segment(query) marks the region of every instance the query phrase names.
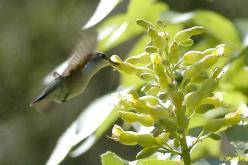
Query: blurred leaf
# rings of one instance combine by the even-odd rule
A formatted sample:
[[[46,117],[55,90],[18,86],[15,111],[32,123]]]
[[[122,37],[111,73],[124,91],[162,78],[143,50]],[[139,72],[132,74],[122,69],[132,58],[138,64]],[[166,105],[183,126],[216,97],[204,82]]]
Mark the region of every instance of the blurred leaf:
[[[89,20],[82,28],[85,29],[89,28],[95,25],[105,18],[115,7],[121,0],[100,0],[99,4],[98,4],[97,8],[92,16]]]
[[[239,19],[235,19],[234,22],[237,28],[237,29],[239,32],[242,39],[243,43],[244,46],[248,46],[248,19],[246,18],[237,18]]]
[[[231,142],[231,143],[235,148],[238,154],[239,155],[243,155],[247,154],[248,146],[248,145],[247,141],[237,141],[235,142]]]
[[[218,157],[220,155],[221,149],[220,151],[221,147],[220,148],[221,144],[221,141],[217,141],[210,138],[208,138],[204,140],[203,141],[198,143],[193,149],[191,154],[192,160],[193,161],[199,160],[199,159],[208,157],[209,156]]]
[[[228,82],[229,86],[228,89],[232,89],[236,90],[237,89],[244,92],[248,89],[248,84],[246,83],[248,80],[248,70],[246,64],[247,66],[248,61],[247,56],[248,58],[248,49],[245,47],[237,53],[236,54],[233,58],[229,60],[229,67],[226,73],[224,74],[223,79],[221,82],[224,84],[227,84]]]
[[[124,160],[115,154],[115,153],[109,151],[101,155],[101,159],[102,165],[128,165],[129,163],[125,160]]]
[[[194,16],[194,12],[190,12],[182,13],[174,11],[170,11],[162,13],[162,16],[161,16],[166,23],[173,24],[182,24],[187,22],[191,20]]]
[[[110,128],[117,119],[118,117],[118,111],[119,109],[115,107],[112,111],[101,124],[95,131],[92,135],[91,135],[77,147],[72,151],[71,150],[70,156],[72,157],[76,157],[82,154],[83,154],[94,145],[99,138]]]
[[[119,98],[112,94],[108,94],[96,100],[89,105],[69,127],[63,134],[58,141],[56,146],[53,151],[49,159],[46,164],[48,165],[52,165],[60,163],[69,153],[73,147],[81,142],[86,139],[86,141],[80,151],[82,153],[86,151],[91,147],[107,128],[107,127],[111,125],[116,118],[117,120],[117,115],[116,110],[112,111],[115,107],[118,102],[119,102]],[[102,122],[105,124],[101,127]],[[80,152],[76,152],[74,156]],[[95,132],[94,136],[92,134]]]
[[[200,10],[194,12],[194,16],[192,19],[192,20],[196,25],[200,25],[205,27],[206,31],[221,42],[227,44],[233,48],[239,48],[241,45],[239,36],[232,22],[223,16],[214,12],[210,11]]]
[[[204,125],[205,125],[206,121],[207,123],[208,118],[202,114],[196,114],[190,119],[189,124],[189,128],[193,128],[200,127]]]
[[[133,37],[136,36],[142,32],[142,30],[140,27],[136,26],[136,19],[139,18],[145,19],[152,22],[156,22],[154,21],[159,18],[161,12],[167,10],[167,6],[163,3],[159,3],[154,0],[148,0],[144,4],[142,0],[131,0],[128,6],[127,14],[120,14],[116,16],[110,18],[99,27],[100,37],[101,42],[99,43],[99,47],[98,47],[101,51],[105,51],[114,47],[120,44],[120,43],[124,42]],[[142,4],[142,10],[140,10],[140,4]]]
[[[242,141],[248,143],[248,125],[236,125],[230,128],[226,131],[226,135],[229,140],[233,142],[234,141],[239,142],[237,141]]]
[[[145,82],[140,79],[140,78],[135,75],[121,74],[120,77],[120,85],[124,87],[134,86],[138,86],[144,83]],[[138,55],[140,53],[144,52],[145,47],[144,46],[148,41],[148,37],[145,35],[143,35],[136,43],[128,54],[132,56],[133,55]]]
[[[125,160],[121,158],[113,152],[107,151],[106,153],[101,155],[101,157],[102,165],[182,165],[184,164],[180,161],[166,160],[161,160],[152,158],[148,158],[135,161],[131,162]]]
[[[245,94],[237,90],[233,89],[228,90],[228,89],[226,90],[221,90],[224,92],[223,96],[224,100],[223,100],[226,104],[227,102],[229,106],[230,105],[234,107],[240,106],[239,105],[247,102],[247,97],[244,95]]]

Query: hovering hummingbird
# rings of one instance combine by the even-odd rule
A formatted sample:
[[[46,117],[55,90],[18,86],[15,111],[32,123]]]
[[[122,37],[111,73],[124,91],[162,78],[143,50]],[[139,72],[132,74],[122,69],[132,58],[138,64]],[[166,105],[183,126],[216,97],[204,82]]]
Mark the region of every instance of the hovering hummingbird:
[[[72,51],[70,58],[69,57],[67,66],[64,71],[60,74],[56,72],[53,73],[54,79],[55,80],[51,81],[41,93],[30,105],[31,107],[37,103],[44,101],[54,101],[59,103],[64,102],[78,95],[84,91],[88,84],[90,80],[94,75],[97,72],[101,69],[111,64],[110,60],[105,54],[98,52],[94,52],[97,44],[97,32],[89,29],[82,32],[81,36],[78,42]]]

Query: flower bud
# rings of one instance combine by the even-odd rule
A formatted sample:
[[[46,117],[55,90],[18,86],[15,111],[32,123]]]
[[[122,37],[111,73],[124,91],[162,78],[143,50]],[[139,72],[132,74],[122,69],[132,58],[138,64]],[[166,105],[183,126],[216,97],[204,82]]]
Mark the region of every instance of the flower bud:
[[[149,27],[147,32],[149,37],[151,38],[155,46],[159,48],[159,49],[163,49],[164,47],[165,46],[163,37],[160,35],[158,33],[154,28]]]
[[[146,52],[149,53],[157,53],[158,51],[158,49],[156,47],[152,46],[147,46],[145,49]]]
[[[196,105],[195,112],[197,113],[201,113],[201,114],[205,113],[210,110],[215,108],[216,107],[212,104],[201,104],[197,106]]]
[[[201,104],[211,104],[215,106],[213,107],[218,107],[222,104],[222,100],[221,102],[220,98],[216,97],[207,97],[203,99],[200,103]]]
[[[118,114],[121,119],[126,122],[138,122],[145,126],[152,126],[154,121],[149,115],[138,114],[133,112],[121,111],[119,111]]]
[[[192,35],[196,35],[201,34],[204,30],[204,28],[200,26],[194,26],[194,27],[182,30],[176,33],[176,34],[174,38],[177,42],[182,42],[188,40]]]
[[[222,119],[208,119],[208,120],[204,127],[205,130],[211,132],[216,132],[217,131],[222,127],[224,123],[224,119],[220,118]]]
[[[186,95],[184,100],[186,107],[194,107],[201,101],[202,97],[202,95],[197,91],[195,92],[188,93],[187,95]]]
[[[162,29],[163,29],[167,26],[166,25],[163,21],[159,19],[159,20],[156,21],[156,25]]]
[[[152,147],[148,147],[143,149],[136,155],[136,159],[141,159],[146,158],[150,156],[156,152],[156,150],[160,147],[156,146],[150,146]]]
[[[121,58],[120,57],[116,55],[112,55],[110,58],[111,61],[115,63],[119,63],[118,64],[123,62]]]
[[[184,72],[184,77],[187,79],[192,79],[200,74],[202,70],[202,65],[200,63],[196,63],[188,67],[187,68]]]
[[[184,66],[185,65],[189,65],[193,64],[198,61],[202,58],[202,52],[198,51],[189,51],[185,53],[182,58]]]
[[[155,76],[153,74],[147,73],[143,73],[139,75],[140,78],[145,81],[151,81],[156,80]]]
[[[241,120],[241,114],[237,113],[227,113],[229,114],[225,115],[224,120],[224,125],[233,125],[238,124]]]
[[[112,130],[112,137],[110,137],[114,139],[114,140],[126,145],[134,145],[138,144],[139,135],[135,132],[129,131],[124,131],[120,126],[116,125],[115,124]]]
[[[172,132],[176,131],[177,127],[178,127],[176,121],[172,120],[168,118],[164,118],[160,120],[159,121],[159,122],[163,127],[166,131],[171,132]]]
[[[240,105],[236,111],[237,112],[227,114],[226,116],[225,114],[224,121],[225,119],[224,124],[227,125],[233,125],[238,124],[241,120],[242,119],[241,116],[244,112],[245,111],[244,106],[245,105]]]
[[[221,136],[215,133],[210,133],[208,137],[209,137],[215,140],[220,140],[221,138]]]
[[[209,48],[207,49],[202,52],[203,56],[210,54],[214,51],[214,48]]]
[[[151,60],[153,64],[153,69],[155,74],[156,74],[159,86],[161,87],[159,88],[166,89],[168,85],[168,83],[167,77],[164,71],[164,67],[161,62],[162,62],[162,58],[158,55],[160,54],[154,53],[151,56]]]
[[[160,105],[160,103],[158,99],[156,99],[158,98],[151,95],[148,95],[140,97],[140,100],[144,101],[146,104],[154,106]]]
[[[146,31],[149,29],[147,28],[151,28],[149,27],[154,28],[156,27],[151,23],[145,20],[141,19],[137,19],[136,22],[139,26],[140,26]]]
[[[156,137],[156,140],[159,146],[160,144],[160,146],[165,145],[163,144],[169,140],[169,135],[171,134],[167,133],[161,133],[160,135]]]
[[[150,95],[155,96],[160,92],[160,88],[157,86],[153,86],[145,92],[147,94],[145,95]]]
[[[132,90],[130,90],[127,95],[129,101],[130,100],[132,102],[137,102],[139,100],[139,96],[137,92],[138,91]]]
[[[202,83],[202,84],[199,90],[199,92],[203,97],[207,97],[212,95],[212,92],[214,92],[218,85],[218,81],[215,80],[211,78],[206,80]]]
[[[151,84],[147,84],[143,86],[142,85],[141,92],[145,92],[144,93],[148,91],[146,90],[148,90],[153,86]]]
[[[144,101],[140,100],[136,102],[133,105],[134,108],[136,108],[135,111],[146,114],[149,114],[154,120],[158,120],[162,118],[165,118],[170,116],[168,110],[164,108],[157,106],[153,106],[145,103]]]
[[[212,79],[216,79],[217,80],[221,78],[224,72],[223,72],[222,68],[218,67],[216,68],[215,68],[213,72],[211,77]]]
[[[163,128],[154,128],[152,132],[153,136],[156,137],[157,137],[164,131]]]
[[[201,71],[197,76],[192,79],[192,82],[195,83],[201,83],[205,80],[209,78],[209,76],[207,72],[205,71]]]
[[[141,63],[139,64],[145,64],[150,63],[150,55],[147,53],[142,53],[135,56],[132,56],[126,59],[126,62],[136,65],[135,64]]]
[[[192,36],[193,35],[198,35],[204,32],[204,27],[200,26],[195,26],[189,29],[189,30]]]
[[[178,60],[178,43],[174,41],[175,42],[172,42],[169,46],[169,53],[170,57],[169,57],[172,64],[175,64]]]
[[[145,147],[150,147],[155,145],[156,147],[158,144],[155,137],[152,136],[152,134],[140,134],[142,135],[138,135],[138,139],[137,141],[140,146]]]
[[[189,47],[193,45],[194,43],[195,42],[191,39],[186,40],[178,43],[180,44],[178,45],[185,47]]]

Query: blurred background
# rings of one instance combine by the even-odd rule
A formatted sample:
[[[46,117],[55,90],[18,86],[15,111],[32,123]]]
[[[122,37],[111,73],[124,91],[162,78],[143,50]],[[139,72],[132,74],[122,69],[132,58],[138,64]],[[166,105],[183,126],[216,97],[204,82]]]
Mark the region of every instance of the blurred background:
[[[57,106],[55,111],[47,113],[40,113],[36,111],[28,106],[30,102],[42,89],[42,80],[48,73],[67,58],[69,53],[75,42],[80,28],[90,17],[96,8],[99,0],[24,0],[20,1],[16,0],[0,0],[0,108],[0,164],[7,165],[41,165],[46,162],[60,136],[64,131],[75,119],[84,107],[85,107],[96,98],[104,94],[115,90],[118,85],[118,74],[110,68],[106,68],[101,71],[93,78],[86,91],[81,95],[62,105]],[[244,17],[248,17],[248,0],[173,0],[161,0],[161,2],[166,3],[174,10],[183,12],[198,9],[204,9],[213,10],[231,19]],[[100,154],[110,149],[122,156],[123,155],[128,159],[134,159],[134,155],[129,153],[135,153],[139,150],[134,147],[126,147],[112,141],[104,136],[96,145],[85,154],[75,159],[68,158],[62,164],[68,165],[85,164],[83,165],[100,164]],[[111,50],[106,54],[126,54],[130,48],[133,41],[130,41]],[[111,14],[125,11],[128,1],[123,0]]]

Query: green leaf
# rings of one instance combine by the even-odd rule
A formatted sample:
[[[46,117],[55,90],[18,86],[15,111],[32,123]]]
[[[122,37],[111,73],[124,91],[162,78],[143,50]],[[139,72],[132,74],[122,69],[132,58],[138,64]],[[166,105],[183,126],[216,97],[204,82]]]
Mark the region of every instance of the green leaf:
[[[159,18],[161,12],[167,10],[167,6],[163,3],[159,3],[154,0],[148,0],[144,4],[142,0],[131,0],[128,6],[127,14],[120,14],[116,16],[110,18],[99,27],[98,30],[100,34],[100,42],[98,48],[99,50],[104,51],[108,50],[128,40],[133,37],[137,36],[137,35],[142,33],[143,31],[140,27],[136,25],[136,19],[141,18],[153,22]],[[140,10],[140,4],[142,4],[142,10]]]
[[[235,19],[234,22],[237,28],[237,29],[239,32],[242,39],[243,43],[244,46],[248,46],[248,29],[247,31],[248,27],[248,19],[246,18],[237,18],[239,19]]]
[[[87,151],[102,135],[113,123],[117,118],[117,110],[116,106],[120,100],[118,97],[112,94],[108,94],[98,99],[93,102],[87,107],[85,108],[79,116],[67,129],[62,135],[59,139],[47,163],[48,164],[59,164],[71,151],[75,146],[84,141],[77,149],[72,152],[71,156],[75,157]],[[124,90],[119,92],[126,92]]]
[[[248,125],[236,125],[232,127],[227,130],[226,133],[227,138],[231,141],[243,141],[247,143],[248,143]]]
[[[134,86],[138,86],[144,83],[140,78],[135,75],[121,74],[120,77],[120,85],[124,87]],[[143,52],[144,50],[144,44],[145,46],[148,40],[148,37],[145,35],[143,36],[137,41],[135,45],[132,49],[128,54],[132,56],[134,55],[138,55],[138,54]]]
[[[198,143],[193,149],[191,153],[191,157],[193,162],[202,158],[208,157],[209,156],[218,157],[220,155],[221,149],[221,141],[217,141],[210,138],[208,138],[204,140],[203,141]]]
[[[109,151],[107,151],[107,152],[101,155],[101,159],[102,165],[128,165],[129,163],[125,160],[121,158],[114,153]]]
[[[184,164],[180,161],[166,160],[161,160],[149,158],[146,159],[140,160],[139,160],[136,165],[182,165]]]
[[[82,28],[82,29],[86,29],[91,27],[95,25],[106,17],[116,6],[121,0],[100,0],[99,4],[98,4],[97,8],[94,13],[89,20]]]
[[[214,12],[210,11],[200,10],[194,12],[194,16],[192,19],[192,20],[194,24],[204,26],[208,34],[209,33],[210,34],[221,42],[227,44],[233,48],[239,48],[241,45],[240,39],[238,34],[232,22],[223,16]]]
[[[162,13],[162,16],[161,16],[166,23],[173,24],[183,24],[189,22],[194,16],[194,12],[190,12],[182,13],[174,11],[170,11]]]

